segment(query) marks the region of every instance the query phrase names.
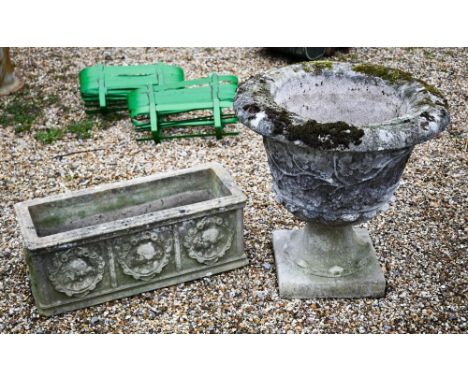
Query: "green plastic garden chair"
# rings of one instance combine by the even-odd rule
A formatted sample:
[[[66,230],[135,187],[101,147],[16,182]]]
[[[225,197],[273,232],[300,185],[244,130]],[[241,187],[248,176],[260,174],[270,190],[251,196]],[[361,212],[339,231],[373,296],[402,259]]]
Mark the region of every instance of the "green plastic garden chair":
[[[88,111],[103,109],[124,110],[127,106],[127,98],[129,93],[138,88],[147,86],[150,84],[160,85],[183,81],[184,79],[184,73],[181,67],[159,63],[150,65],[120,66],[111,66],[97,65],[86,68],[80,71],[80,90],[82,98]]]
[[[232,111],[234,97],[237,89],[238,79],[232,75],[219,75],[214,73],[205,78],[164,85],[150,85],[145,88],[138,89],[130,93],[128,97],[128,105],[132,122],[137,132],[149,132],[151,136],[140,137],[136,140],[153,140],[158,143],[165,139],[186,138],[194,137],[215,136],[218,140],[227,135],[237,135],[239,132],[224,132],[225,125],[237,122],[237,118]],[[214,132],[164,135],[163,131],[167,129],[186,127],[198,127],[201,126],[214,126]],[[185,114],[202,110],[212,111],[208,116],[189,116]]]

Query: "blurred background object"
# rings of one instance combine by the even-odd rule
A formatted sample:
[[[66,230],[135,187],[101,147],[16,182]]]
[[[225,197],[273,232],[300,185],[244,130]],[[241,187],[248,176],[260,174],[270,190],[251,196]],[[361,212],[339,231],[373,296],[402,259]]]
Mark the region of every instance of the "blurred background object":
[[[16,77],[14,73],[14,68],[9,55],[9,48],[1,48],[0,51],[0,96],[7,95],[16,91],[22,88],[24,84],[22,80]]]
[[[345,51],[349,48],[335,48],[313,47],[277,47],[272,49],[291,56],[295,56],[303,60],[314,60],[318,59],[322,57],[327,57],[332,55],[338,50],[343,50]]]

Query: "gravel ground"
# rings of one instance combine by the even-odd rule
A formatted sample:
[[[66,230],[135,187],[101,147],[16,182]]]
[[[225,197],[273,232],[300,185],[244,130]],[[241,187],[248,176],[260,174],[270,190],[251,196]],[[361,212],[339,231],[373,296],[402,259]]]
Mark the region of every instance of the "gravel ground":
[[[137,143],[129,119],[123,118],[112,120],[94,119],[90,139],[80,139],[66,130],[71,122],[85,120],[85,116],[79,95],[78,71],[86,66],[101,62],[109,64],[131,64],[161,61],[182,65],[189,80],[213,71],[235,73],[241,81],[258,72],[289,63],[284,57],[272,55],[263,49],[11,49],[18,73],[26,80],[27,87],[17,95],[0,99],[0,199],[0,331],[10,333],[108,333],[165,332],[220,333],[466,333],[468,316],[467,193],[467,77],[468,49],[351,49],[349,53],[336,55],[331,59],[360,61],[383,64],[408,71],[439,88],[447,96],[452,116],[451,129],[427,143],[417,146],[404,173],[402,183],[390,210],[369,222],[368,226],[387,281],[387,292],[385,298],[352,300],[283,300],[278,296],[271,240],[272,229],[297,227],[303,224],[274,201],[266,157],[260,137],[239,125],[241,135],[217,141],[213,139],[198,139],[167,141],[162,144]],[[216,160],[228,168],[248,197],[245,213],[245,245],[250,265],[234,271],[49,318],[39,316],[31,296],[26,266],[21,253],[22,245],[13,207],[19,201],[190,166]],[[65,132],[62,138],[49,145],[36,140],[37,133],[46,129],[61,129]],[[79,150],[99,150],[66,155]]]

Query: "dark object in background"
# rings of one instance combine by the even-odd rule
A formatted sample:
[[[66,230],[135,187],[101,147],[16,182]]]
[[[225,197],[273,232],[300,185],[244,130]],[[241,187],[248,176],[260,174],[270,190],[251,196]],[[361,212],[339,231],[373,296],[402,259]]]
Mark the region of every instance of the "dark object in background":
[[[286,54],[296,56],[299,58],[309,60],[315,60],[320,58],[329,56],[333,55],[336,50],[343,49],[347,48],[335,48],[313,47],[278,47],[274,48],[270,48],[279,51]]]
[[[11,61],[9,53],[9,48],[0,48],[0,96],[7,95],[16,91],[22,88],[24,84],[22,80],[16,77],[14,73],[14,67]]]

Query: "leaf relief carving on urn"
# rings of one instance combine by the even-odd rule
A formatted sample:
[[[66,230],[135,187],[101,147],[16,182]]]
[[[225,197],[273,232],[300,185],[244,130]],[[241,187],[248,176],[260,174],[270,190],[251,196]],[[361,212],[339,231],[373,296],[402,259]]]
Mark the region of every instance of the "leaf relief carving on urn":
[[[274,180],[273,187],[277,200],[297,216],[309,219],[326,218],[327,221],[343,220],[350,221],[367,220],[380,211],[386,209],[397,186],[403,169],[411,153],[411,148],[383,152],[379,151],[353,153],[349,152],[317,151],[268,139],[264,140],[271,172]]]

